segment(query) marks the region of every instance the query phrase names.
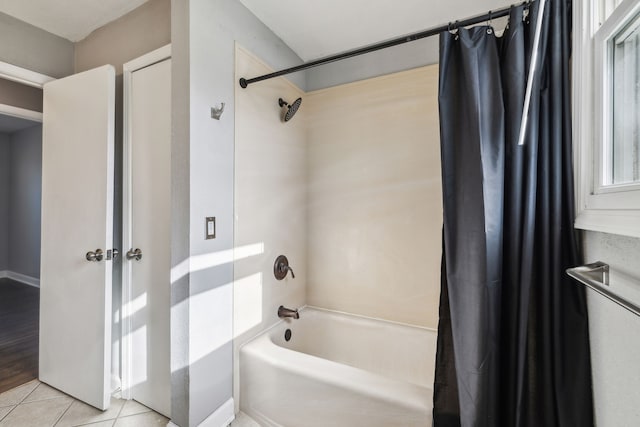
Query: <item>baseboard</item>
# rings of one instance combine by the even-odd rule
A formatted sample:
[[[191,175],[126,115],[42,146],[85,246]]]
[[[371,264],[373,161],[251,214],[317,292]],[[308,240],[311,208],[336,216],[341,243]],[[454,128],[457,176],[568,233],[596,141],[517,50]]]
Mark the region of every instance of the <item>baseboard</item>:
[[[223,404],[213,413],[197,426],[200,427],[228,427],[235,418],[234,407],[235,407],[233,398],[231,398]]]
[[[8,278],[17,282],[31,286],[40,288],[40,279],[35,278],[8,270],[3,270],[5,271],[0,271],[0,278]]]

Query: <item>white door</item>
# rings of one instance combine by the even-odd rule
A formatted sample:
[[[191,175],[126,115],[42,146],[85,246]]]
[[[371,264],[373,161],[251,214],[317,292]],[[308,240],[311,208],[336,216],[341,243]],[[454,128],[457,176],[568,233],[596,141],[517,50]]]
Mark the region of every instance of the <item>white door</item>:
[[[113,181],[115,70],[111,65],[98,68],[48,83],[44,87],[43,122],[42,224],[40,312],[40,355],[39,374],[40,380],[74,397],[100,409],[108,408],[110,401],[112,262],[107,260],[107,251],[112,250],[113,204]],[[93,262],[87,259],[87,252],[103,251],[102,261],[98,255]]]
[[[129,332],[124,344],[129,350],[130,371],[124,375],[123,387],[128,387],[130,391],[127,396],[165,415],[170,416],[171,397],[170,346],[170,236],[171,142],[171,59],[167,60],[133,71],[126,84],[125,95],[128,99],[126,132],[128,136],[126,152],[125,169],[128,176],[125,180],[125,221],[123,241],[124,249],[130,253],[123,258],[123,288],[125,292],[125,320],[124,329]],[[137,260],[134,251],[140,249],[141,257]]]

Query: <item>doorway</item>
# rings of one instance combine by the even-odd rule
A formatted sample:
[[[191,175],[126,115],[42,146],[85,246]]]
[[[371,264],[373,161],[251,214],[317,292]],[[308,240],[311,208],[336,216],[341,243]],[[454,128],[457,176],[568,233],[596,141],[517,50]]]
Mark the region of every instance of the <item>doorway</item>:
[[[1,110],[7,110],[19,115],[0,114],[0,326],[0,393],[37,378],[39,353],[38,344],[39,325],[41,216],[42,135],[41,114],[4,106]]]
[[[167,213],[170,193],[170,110],[170,45],[125,65],[125,71],[130,71],[131,81],[138,91],[144,87],[147,95],[131,99],[137,106],[128,119],[143,124],[129,128],[135,141],[146,140],[149,157],[144,152],[133,158],[132,190],[150,183],[153,187],[141,193],[129,207],[138,214],[151,207],[136,224],[120,255],[113,246],[114,142],[115,68],[105,66],[49,82],[44,89],[44,148],[41,152],[41,248],[38,263],[43,285],[39,293],[39,355],[38,350],[38,329],[34,333],[35,341],[34,374],[43,382],[101,410],[108,409],[114,389],[111,385],[112,322],[123,324],[122,349],[123,372],[122,397],[135,399],[167,415],[170,411],[169,316],[170,295],[169,278],[169,218],[160,221],[157,215]],[[121,307],[119,298],[114,304],[119,310],[111,311],[112,264],[121,261],[134,280]],[[142,248],[145,257],[127,256],[131,245]],[[153,283],[148,289],[138,285],[141,275]],[[142,308],[133,310],[134,305],[146,298]]]

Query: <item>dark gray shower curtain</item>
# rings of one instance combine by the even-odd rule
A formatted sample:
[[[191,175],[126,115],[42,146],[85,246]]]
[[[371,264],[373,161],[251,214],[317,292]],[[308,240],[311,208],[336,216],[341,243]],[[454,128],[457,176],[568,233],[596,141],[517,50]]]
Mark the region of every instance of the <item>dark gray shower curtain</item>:
[[[593,427],[590,358],[585,290],[570,282],[563,270],[580,262],[573,226],[573,194],[569,72],[571,4],[568,0],[548,0],[542,29],[539,64],[533,88],[530,113],[524,147],[517,144],[539,3],[531,3],[530,22],[523,22],[524,5],[512,9],[508,28],[500,39],[486,26],[458,30],[457,36],[445,31],[440,37],[440,80],[439,95],[444,211],[443,264],[433,417],[435,427],[463,426],[510,427]]]

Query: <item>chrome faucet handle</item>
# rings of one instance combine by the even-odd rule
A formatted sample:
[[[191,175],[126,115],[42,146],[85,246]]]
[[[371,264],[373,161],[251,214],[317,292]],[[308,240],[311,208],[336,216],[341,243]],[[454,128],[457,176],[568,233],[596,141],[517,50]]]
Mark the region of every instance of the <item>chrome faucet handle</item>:
[[[286,276],[288,272],[292,272],[291,273],[292,278],[296,278],[293,270],[289,265],[287,257],[283,255],[281,255],[276,258],[274,265],[274,275],[277,280],[283,280]]]

